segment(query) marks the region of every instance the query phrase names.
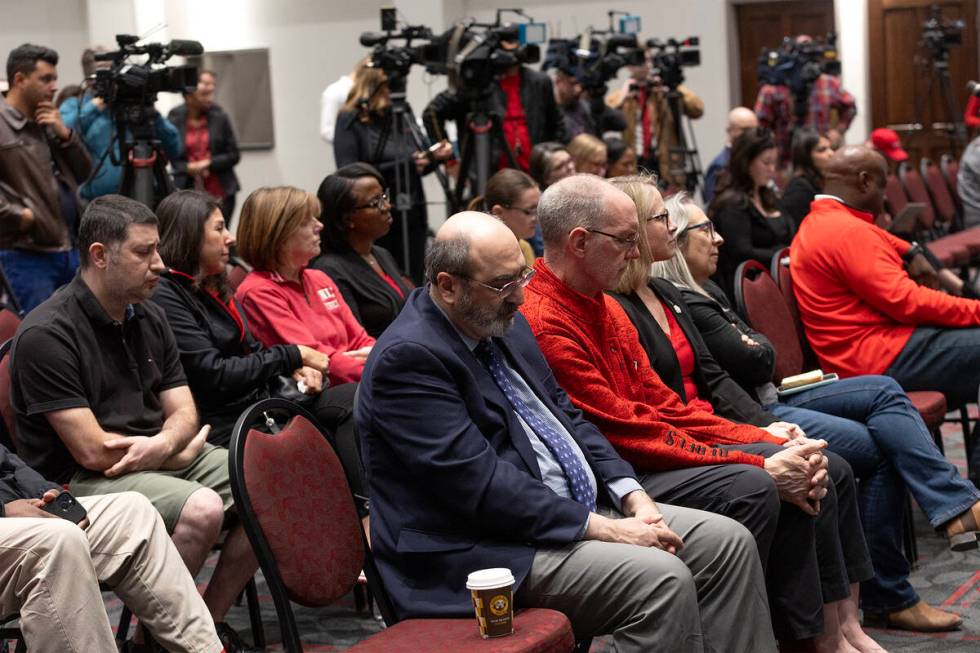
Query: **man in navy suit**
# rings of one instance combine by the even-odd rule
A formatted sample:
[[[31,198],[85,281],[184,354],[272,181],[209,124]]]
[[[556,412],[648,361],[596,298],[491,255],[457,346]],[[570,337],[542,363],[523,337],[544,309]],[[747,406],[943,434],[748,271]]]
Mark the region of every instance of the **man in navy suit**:
[[[557,384],[524,318],[517,311],[530,275],[516,238],[504,224],[485,214],[469,212],[453,216],[442,226],[425,262],[428,285],[413,292],[399,317],[378,340],[365,367],[356,413],[372,494],[371,538],[373,551],[396,609],[401,617],[473,614],[465,581],[468,573],[482,568],[507,567],[515,576],[518,607],[556,608],[569,616],[578,639],[611,632],[616,651],[775,651],[761,567],[751,534],[734,520],[705,512],[656,503],[643,491],[633,470],[571,403]]]

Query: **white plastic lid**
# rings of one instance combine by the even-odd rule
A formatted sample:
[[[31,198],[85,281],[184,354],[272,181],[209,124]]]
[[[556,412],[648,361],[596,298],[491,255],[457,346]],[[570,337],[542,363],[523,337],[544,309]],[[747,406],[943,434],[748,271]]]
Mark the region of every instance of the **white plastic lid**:
[[[512,586],[515,581],[511,571],[506,568],[491,568],[475,571],[468,574],[466,588],[472,590],[478,590]]]

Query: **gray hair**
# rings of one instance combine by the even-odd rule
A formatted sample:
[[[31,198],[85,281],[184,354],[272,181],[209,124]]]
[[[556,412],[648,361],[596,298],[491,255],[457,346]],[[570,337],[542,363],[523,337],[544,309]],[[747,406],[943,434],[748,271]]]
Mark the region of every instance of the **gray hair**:
[[[561,246],[571,230],[577,227],[594,228],[601,225],[605,207],[605,194],[612,186],[603,178],[589,174],[577,174],[565,178],[548,187],[542,194],[538,204],[537,217],[542,229],[544,246]]]
[[[656,261],[651,264],[651,276],[667,279],[679,288],[691,290],[710,297],[706,290],[694,279],[682,251],[689,240],[689,233],[684,230],[689,226],[692,216],[690,208],[698,206],[693,198],[685,192],[681,191],[667,199],[665,205],[672,221],[676,226],[677,247],[671,259],[664,261]]]
[[[443,239],[437,239],[433,241],[425,257],[425,276],[427,281],[434,284],[439,273],[444,272],[452,275],[463,276],[468,276],[471,268],[470,261],[470,240],[468,236],[461,235],[456,237]]]

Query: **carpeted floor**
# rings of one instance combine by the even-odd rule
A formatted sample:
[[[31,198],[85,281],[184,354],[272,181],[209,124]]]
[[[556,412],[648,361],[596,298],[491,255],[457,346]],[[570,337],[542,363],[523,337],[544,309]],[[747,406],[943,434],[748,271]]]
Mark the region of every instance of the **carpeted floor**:
[[[912,582],[924,600],[935,606],[943,606],[964,616],[964,626],[962,631],[930,635],[873,629],[869,631],[880,644],[890,651],[915,652],[938,651],[953,653],[980,651],[980,552],[954,553],[949,551],[943,538],[935,533],[916,507],[916,530],[920,556],[918,569],[913,573]],[[323,609],[294,608],[306,651],[341,651],[381,629],[380,623],[369,614],[356,612],[352,595],[348,595],[336,605]],[[261,578],[259,588],[268,651],[280,651],[278,628],[274,607]],[[964,446],[960,428],[955,424],[948,424],[944,429],[944,439],[947,456],[964,471],[965,467]],[[233,609],[228,619],[247,639],[251,639],[246,608],[242,606]],[[599,639],[593,643],[592,653],[610,651],[607,640]],[[109,604],[113,623],[118,622],[119,602],[113,597]],[[213,555],[200,579],[203,583],[214,566]]]

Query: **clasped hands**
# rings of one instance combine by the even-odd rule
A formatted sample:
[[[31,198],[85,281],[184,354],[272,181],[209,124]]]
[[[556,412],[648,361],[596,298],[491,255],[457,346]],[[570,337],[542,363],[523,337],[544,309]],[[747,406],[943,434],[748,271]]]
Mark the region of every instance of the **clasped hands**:
[[[764,465],[765,469],[775,481],[779,495],[782,500],[795,505],[808,514],[816,516],[820,510],[820,501],[827,493],[827,486],[829,479],[827,458],[820,451],[828,446],[826,441],[809,439],[798,425],[785,422],[776,422],[763,429],[771,434],[786,440],[783,444],[784,450],[766,459]]]
[[[164,431],[152,436],[127,436],[106,440],[102,445],[108,450],[125,450],[123,457],[103,472],[107,478],[114,478],[130,472],[161,470],[179,470],[189,465],[200,453],[211,429],[210,425],[204,425],[182,449],[178,450],[169,432]]]

